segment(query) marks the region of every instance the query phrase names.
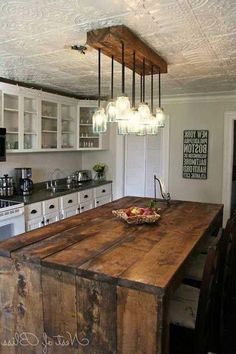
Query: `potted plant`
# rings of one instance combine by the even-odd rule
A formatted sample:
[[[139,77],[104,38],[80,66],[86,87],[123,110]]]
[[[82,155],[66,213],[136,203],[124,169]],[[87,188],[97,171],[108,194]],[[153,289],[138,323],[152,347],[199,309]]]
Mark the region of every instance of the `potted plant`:
[[[103,163],[99,163],[101,162],[98,163],[93,166],[93,170],[96,172],[95,179],[100,180],[105,180],[105,171],[107,167],[107,165]]]

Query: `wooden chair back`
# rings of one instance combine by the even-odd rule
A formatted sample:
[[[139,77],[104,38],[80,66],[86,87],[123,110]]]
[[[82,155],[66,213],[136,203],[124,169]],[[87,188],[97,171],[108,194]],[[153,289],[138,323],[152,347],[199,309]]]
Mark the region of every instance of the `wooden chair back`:
[[[209,247],[206,261],[204,269],[202,282],[200,292],[196,322],[195,333],[195,354],[206,354],[207,352],[215,350],[218,344],[217,339],[219,336],[219,330],[218,325],[220,317],[220,291],[219,286],[222,275],[222,267],[224,263],[224,257],[225,255],[222,251],[222,247],[227,250],[226,243],[226,239],[223,235],[221,229],[216,239],[215,245]]]
[[[221,302],[220,335],[220,352],[223,354],[236,354],[236,334],[234,329],[236,321],[236,214],[234,214],[232,218],[228,221],[225,229],[225,233],[227,233],[229,237],[229,241],[227,247],[223,277],[222,282]]]

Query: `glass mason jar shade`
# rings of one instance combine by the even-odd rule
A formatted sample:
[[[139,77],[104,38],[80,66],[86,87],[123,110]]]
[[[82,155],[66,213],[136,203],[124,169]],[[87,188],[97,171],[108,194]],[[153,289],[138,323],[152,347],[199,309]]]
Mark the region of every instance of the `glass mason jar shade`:
[[[165,126],[165,122],[166,118],[164,113],[162,109],[162,107],[161,109],[160,107],[156,109],[156,118],[158,122],[158,126],[163,128]]]
[[[139,132],[140,118],[139,112],[135,109],[132,109],[129,116],[128,129],[128,133],[131,134],[137,134]]]
[[[116,104],[116,114],[117,112],[116,120],[127,120],[130,112],[131,107],[130,102],[128,97],[124,95],[120,95],[122,96],[117,97]]]
[[[115,122],[116,120],[117,113],[116,102],[114,100],[110,100],[110,101],[107,106],[106,109],[107,121],[110,122]]]
[[[138,133],[137,131],[136,135],[141,136],[145,136],[146,134],[146,125],[142,124],[139,124],[138,129]]]
[[[143,124],[148,124],[148,123],[150,116],[151,115],[149,106],[145,103],[140,103],[138,109],[138,110],[140,116],[140,120],[141,120]]]
[[[128,133],[129,121],[127,120],[122,120],[118,121],[118,134],[121,135],[127,135]]]
[[[147,125],[146,126],[146,131],[147,135],[157,135],[158,133],[158,121],[156,117],[152,115],[151,116],[149,120],[149,124]]]
[[[92,119],[93,125],[93,132],[96,133],[102,133],[106,132],[107,128],[107,118],[105,112],[103,108],[99,108],[93,115]]]

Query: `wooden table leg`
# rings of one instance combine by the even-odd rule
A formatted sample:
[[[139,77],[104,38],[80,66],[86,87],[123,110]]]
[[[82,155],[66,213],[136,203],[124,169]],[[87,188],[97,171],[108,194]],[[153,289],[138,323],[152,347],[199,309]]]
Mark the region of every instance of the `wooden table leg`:
[[[159,321],[159,316],[162,312],[161,307],[161,303],[156,295],[127,288],[119,287],[117,289],[117,352],[119,354],[161,354],[162,333]]]

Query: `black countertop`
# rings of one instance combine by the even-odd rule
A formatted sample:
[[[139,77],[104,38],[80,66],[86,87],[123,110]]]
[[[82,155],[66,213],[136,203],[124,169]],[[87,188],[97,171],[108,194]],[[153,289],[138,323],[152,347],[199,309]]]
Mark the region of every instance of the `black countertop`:
[[[50,191],[52,190],[47,190],[45,186],[41,182],[41,189],[35,188],[34,189],[32,194],[28,196],[15,195],[7,198],[2,198],[0,199],[16,201],[26,204],[25,205],[38,202],[45,200],[46,200],[59,197],[64,195],[82,191],[88,189],[94,188],[103,185],[112,183],[112,181],[102,181],[92,180],[87,182],[83,182],[80,186],[68,189],[66,189],[66,186],[59,185],[58,190],[55,192]]]

